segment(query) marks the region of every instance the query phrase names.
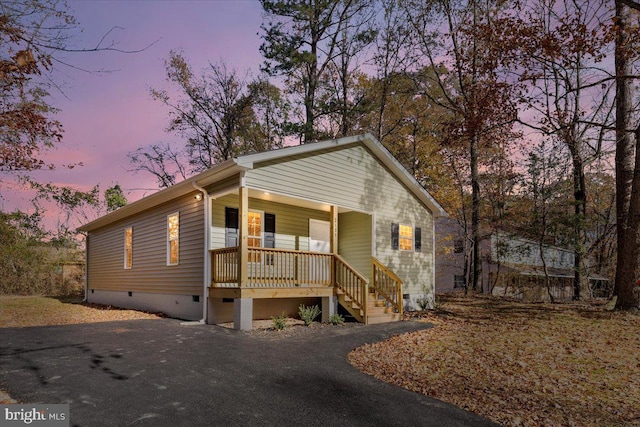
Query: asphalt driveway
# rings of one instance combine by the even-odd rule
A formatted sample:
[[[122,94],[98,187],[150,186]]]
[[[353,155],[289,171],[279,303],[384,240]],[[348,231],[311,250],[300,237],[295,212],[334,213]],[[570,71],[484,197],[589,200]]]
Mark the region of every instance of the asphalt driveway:
[[[359,372],[348,363],[346,356],[349,351],[365,343],[383,340],[393,334],[425,328],[423,323],[405,322],[357,327],[323,328],[311,337],[293,337],[274,340],[207,325],[184,326],[174,319],[162,319],[14,329],[0,329],[0,385],[19,401],[26,403],[70,403],[71,426],[246,426],[250,425],[279,426],[300,425],[321,426],[479,426],[492,424],[484,419],[445,403],[382,382]]]

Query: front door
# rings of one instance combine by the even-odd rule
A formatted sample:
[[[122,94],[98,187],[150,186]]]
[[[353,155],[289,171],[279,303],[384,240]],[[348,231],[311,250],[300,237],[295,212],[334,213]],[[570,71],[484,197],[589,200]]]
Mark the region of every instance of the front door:
[[[309,219],[309,250],[315,252],[330,253],[330,221],[325,221],[313,219]]]

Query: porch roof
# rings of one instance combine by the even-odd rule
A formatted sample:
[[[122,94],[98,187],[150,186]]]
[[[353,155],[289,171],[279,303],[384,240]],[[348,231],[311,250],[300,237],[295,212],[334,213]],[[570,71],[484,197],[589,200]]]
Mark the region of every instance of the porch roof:
[[[150,195],[79,227],[77,231],[88,232],[94,230],[130,216],[147,210],[166,202],[193,192],[199,187],[207,186],[246,170],[253,169],[255,165],[261,162],[280,159],[358,143],[363,144],[401,182],[433,213],[434,217],[448,216],[443,208],[406,170],[381,143],[376,140],[370,133],[356,136],[342,138],[295,146],[232,158],[184,181]]]

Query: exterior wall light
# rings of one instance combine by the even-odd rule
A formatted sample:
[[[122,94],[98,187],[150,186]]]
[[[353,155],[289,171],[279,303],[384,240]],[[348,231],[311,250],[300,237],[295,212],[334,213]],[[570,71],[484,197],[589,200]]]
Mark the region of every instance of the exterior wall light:
[[[202,200],[202,194],[199,193],[195,195],[195,200],[198,201]]]

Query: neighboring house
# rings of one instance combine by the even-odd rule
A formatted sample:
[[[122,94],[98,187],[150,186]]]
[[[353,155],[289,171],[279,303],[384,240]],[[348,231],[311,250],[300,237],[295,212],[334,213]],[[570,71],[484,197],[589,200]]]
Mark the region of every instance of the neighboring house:
[[[483,292],[498,295],[515,297],[528,301],[540,301],[549,299],[548,291],[546,287],[545,265],[550,281],[550,290],[555,300],[571,299],[573,295],[574,263],[574,255],[572,250],[544,244],[541,249],[538,242],[505,233],[496,233],[481,242],[483,258],[480,285]],[[451,218],[437,220],[436,229],[438,251],[436,255],[436,292],[448,292],[464,290],[465,276],[465,249],[462,230]],[[581,289],[581,295],[588,297],[609,297],[610,290],[608,279],[590,270]]]
[[[251,329],[251,320],[296,313],[300,304],[321,306],[324,321],[336,311],[338,303],[361,322],[370,323],[398,319],[403,309],[416,307],[417,298],[434,299],[434,218],[446,215],[442,208],[377,140],[368,134],[286,148],[230,159],[194,177],[135,202],[81,227],[87,234],[87,300],[92,302],[164,312],[170,316],[213,323],[233,322],[236,329]]]
[[[455,219],[450,217],[441,217],[436,220],[435,233],[436,261],[435,273],[436,277],[436,293],[460,291],[464,290],[466,274],[465,273],[470,267],[465,265],[465,253],[469,254],[470,248],[464,237],[461,227]]]

